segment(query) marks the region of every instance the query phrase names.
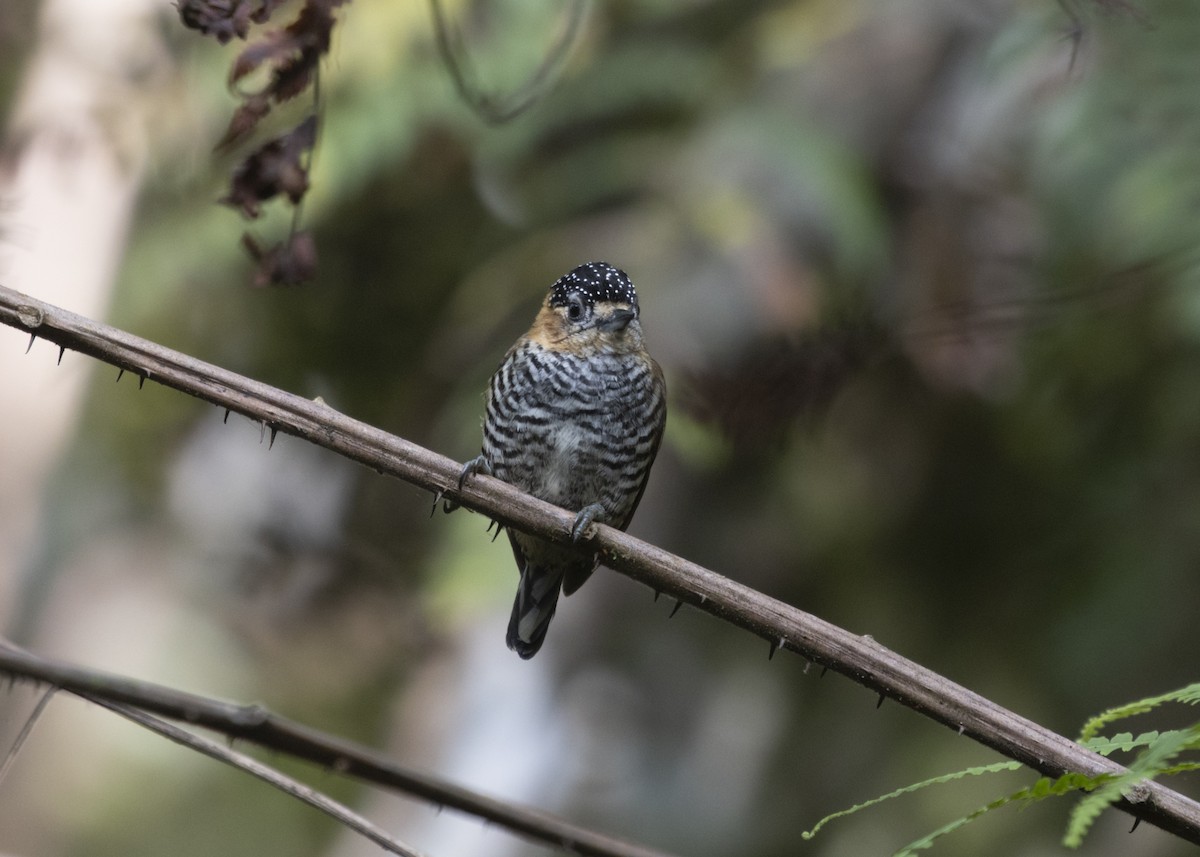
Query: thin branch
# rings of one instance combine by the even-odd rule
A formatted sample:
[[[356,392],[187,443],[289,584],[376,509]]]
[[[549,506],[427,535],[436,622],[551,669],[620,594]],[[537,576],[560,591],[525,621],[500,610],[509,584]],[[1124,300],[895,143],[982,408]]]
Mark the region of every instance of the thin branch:
[[[56,688],[52,686],[45,691],[36,704],[33,710],[27,718],[20,731],[14,740],[3,762],[0,766],[0,784],[2,784],[11,767],[55,693]]]
[[[148,714],[136,708],[85,695],[84,698],[174,742],[248,773],[289,795],[319,810],[389,852],[406,857],[423,857],[420,853],[398,841],[389,834],[349,808],[312,788],[252,758]]]
[[[480,82],[472,64],[469,50],[464,41],[461,33],[451,22],[440,0],[430,0],[438,49],[461,98],[487,123],[497,125],[510,121],[528,109],[549,90],[573,46],[579,38],[587,9],[586,0],[570,0],[565,13],[565,23],[559,36],[546,53],[538,67],[527,81],[508,94],[488,93]]]
[[[666,857],[663,853],[625,842],[577,826],[549,814],[511,804],[452,784],[440,778],[400,766],[366,747],[283,718],[256,704],[244,705],[214,699],[159,685],[40,658],[0,639],[0,673],[44,683],[100,704],[109,703],[139,710],[206,729],[277,752],[314,763],[329,770],[482,819],[528,839],[588,857]]]
[[[840,673],[876,693],[890,698],[1053,779],[1072,771],[1091,776],[1123,773],[1123,767],[889,650],[869,636],[857,635],[611,527],[596,525],[586,539],[587,547],[601,552],[608,567],[763,638],[771,649],[786,649]],[[573,515],[491,477],[475,476],[458,490],[459,463],[313,402],[203,362],[0,286],[0,322],[255,419],[272,429],[300,437],[384,473],[399,478],[482,513],[507,526],[562,544],[569,544]],[[1123,811],[1200,845],[1200,804],[1156,782],[1149,782],[1135,797],[1117,804]]]

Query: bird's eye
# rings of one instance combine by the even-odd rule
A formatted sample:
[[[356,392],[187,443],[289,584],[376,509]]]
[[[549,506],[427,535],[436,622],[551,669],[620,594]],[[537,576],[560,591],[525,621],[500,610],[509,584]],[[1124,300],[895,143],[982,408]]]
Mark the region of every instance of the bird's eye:
[[[569,301],[567,308],[567,315],[569,320],[578,322],[583,319],[585,315],[585,307],[583,301],[577,296],[572,296]]]

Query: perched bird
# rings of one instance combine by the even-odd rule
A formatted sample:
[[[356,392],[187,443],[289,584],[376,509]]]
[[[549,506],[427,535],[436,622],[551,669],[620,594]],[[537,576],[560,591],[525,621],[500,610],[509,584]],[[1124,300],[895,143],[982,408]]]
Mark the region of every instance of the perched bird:
[[[492,475],[548,502],[577,513],[571,536],[578,542],[593,521],[626,529],[643,493],[662,436],[666,418],[665,384],[661,370],[644,348],[636,290],[626,273],[602,261],[578,266],[553,284],[530,330],[514,344],[491,379],[486,394],[482,454],[465,465],[458,484],[476,472]],[[512,530],[508,535],[521,577],[507,633],[507,646],[526,660],[540,650],[561,593],[569,596],[585,582],[598,564],[598,558]]]

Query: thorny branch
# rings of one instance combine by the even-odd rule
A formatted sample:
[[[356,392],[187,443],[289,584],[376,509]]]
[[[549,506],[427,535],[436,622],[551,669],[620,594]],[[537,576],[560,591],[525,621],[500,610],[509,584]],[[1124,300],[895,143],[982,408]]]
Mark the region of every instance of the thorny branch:
[[[852,633],[613,528],[598,524],[584,538],[589,548],[600,551],[608,567],[763,638],[771,651],[787,649],[900,703],[1053,779],[1070,771],[1092,777],[1123,772],[1123,767],[889,650],[869,636]],[[328,407],[203,362],[0,286],[0,322],[97,359],[260,421],[273,437],[278,430],[305,439],[388,475],[395,476],[486,515],[502,524],[563,544],[569,543],[573,515],[490,477],[476,476],[458,490],[459,463],[340,413]],[[1147,782],[1117,807],[1195,844],[1200,844],[1200,804],[1156,782]]]

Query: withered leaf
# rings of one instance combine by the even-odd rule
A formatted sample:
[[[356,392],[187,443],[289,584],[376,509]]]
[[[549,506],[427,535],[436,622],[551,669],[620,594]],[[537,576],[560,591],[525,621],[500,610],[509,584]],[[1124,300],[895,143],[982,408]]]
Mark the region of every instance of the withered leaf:
[[[286,6],[300,9],[287,27],[260,30],[235,58],[228,74],[228,84],[242,99],[216,149],[228,149],[247,140],[276,105],[312,89],[322,57],[330,48],[336,10],[350,1],[346,0],[175,0],[184,25],[225,43],[235,38],[247,40],[251,26],[267,24],[277,10]],[[228,194],[219,201],[241,211],[247,219],[261,216],[263,203],[281,195],[297,206],[309,188],[308,160],[317,135],[317,118],[313,114],[287,133],[265,143],[246,156],[232,172]],[[264,249],[250,233],[243,236],[243,244],[257,262],[256,285],[293,284],[312,278],[317,262],[315,243],[307,232],[293,232],[286,241]],[[257,71],[264,83],[247,87],[247,78]]]
[[[304,43],[306,47],[314,48],[320,53],[328,52],[332,29],[334,23],[333,10],[336,4],[322,0],[309,0],[298,14],[296,18],[287,28],[288,32]]]
[[[231,119],[226,132],[216,146],[217,150],[227,149],[242,141],[252,133],[262,118],[268,114],[271,108],[270,100],[264,95],[257,94],[244,99],[243,104],[236,109]]]
[[[252,0],[179,0],[177,6],[181,20],[184,26],[214,37],[223,45],[235,37],[246,39],[251,18],[254,12]]]
[[[242,211],[246,217],[253,219],[259,217],[261,203],[283,193],[294,205],[301,200],[308,188],[308,176],[303,157],[314,145],[317,131],[317,118],[311,115],[289,132],[264,144],[245,158],[235,169],[231,178],[230,193],[220,201]]]
[[[268,20],[275,9],[283,5],[288,0],[260,0],[258,9],[251,15],[251,19],[256,23],[264,23]]]
[[[268,90],[276,102],[283,102],[300,94],[309,86],[319,62],[319,54],[315,51],[305,50],[288,60],[277,65]]]
[[[229,84],[232,88],[247,76],[264,64],[274,66],[274,72],[266,91],[279,102],[295,96],[307,86],[320,60],[320,56],[329,50],[334,22],[333,8],[341,4],[333,0],[310,0],[301,9],[294,21],[284,29],[267,32],[258,40],[250,44],[239,54],[230,69]]]
[[[242,240],[243,246],[257,263],[254,285],[260,287],[271,285],[297,285],[312,279],[317,269],[317,249],[310,231],[299,231],[289,235],[287,239],[264,249],[251,233],[244,233]]]
[[[274,30],[263,34],[260,38],[243,49],[231,66],[228,81],[230,87],[235,87],[238,82],[254,71],[265,62],[280,62],[290,59],[302,46],[300,40],[286,30]]]

